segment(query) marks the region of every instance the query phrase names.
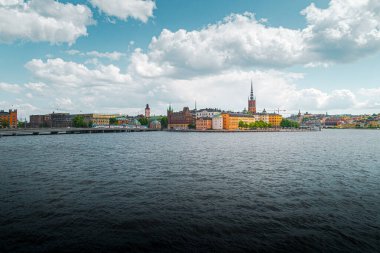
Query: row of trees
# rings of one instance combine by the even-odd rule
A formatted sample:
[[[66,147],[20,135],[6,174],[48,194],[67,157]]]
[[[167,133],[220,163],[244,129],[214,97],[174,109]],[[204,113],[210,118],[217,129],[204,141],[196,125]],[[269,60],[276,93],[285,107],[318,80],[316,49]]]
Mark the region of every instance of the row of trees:
[[[281,127],[286,128],[299,128],[299,124],[298,122],[287,119],[282,119],[281,123],[280,124]]]
[[[246,123],[242,121],[240,121],[239,124],[239,128],[251,129],[262,128],[268,128],[272,127],[272,125],[263,121],[252,122],[250,123]]]
[[[90,121],[91,122],[87,122],[85,121],[83,116],[79,115],[78,115],[74,117],[72,121],[73,122],[73,126],[79,128],[83,128],[92,127],[93,123]]]
[[[239,124],[239,128],[249,129],[264,128],[271,128],[272,126],[272,125],[263,121],[259,121],[250,123],[246,123],[242,121],[240,121]],[[282,119],[280,126],[284,128],[299,128],[299,123],[291,120],[286,119]]]
[[[162,128],[167,128],[168,126],[168,118],[165,116],[163,116],[157,119],[158,120],[159,120],[161,124]],[[149,119],[145,117],[142,117],[137,120],[139,121],[141,125],[146,126],[150,125],[149,124]],[[117,119],[115,118],[110,118],[110,125],[116,125],[117,123]]]

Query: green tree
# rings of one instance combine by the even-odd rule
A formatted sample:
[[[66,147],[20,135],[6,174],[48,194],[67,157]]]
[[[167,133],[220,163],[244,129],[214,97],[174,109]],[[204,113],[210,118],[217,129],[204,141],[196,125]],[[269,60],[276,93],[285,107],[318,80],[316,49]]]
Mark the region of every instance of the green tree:
[[[25,128],[26,124],[24,123],[26,122],[18,121],[17,126],[19,128]]]
[[[239,121],[238,126],[240,128],[244,128],[245,127],[245,123],[243,121]]]
[[[282,119],[281,123],[280,124],[281,127],[288,128],[299,128],[299,124],[298,122],[287,119]]]
[[[109,125],[116,125],[117,123],[117,119],[115,118],[110,118],[109,121]]]
[[[5,120],[2,120],[1,122],[1,126],[2,128],[6,128],[9,127],[9,122]]]
[[[142,117],[138,119],[141,124],[141,125],[145,125],[145,126],[149,124],[149,120],[145,117]]]
[[[196,127],[194,123],[192,123],[188,125],[188,128],[191,129],[195,129]]]
[[[161,127],[164,129],[168,128],[168,120],[167,116],[163,116],[160,121],[161,123]]]
[[[77,115],[73,118],[72,122],[74,127],[80,128],[87,127],[87,125],[84,120],[84,117],[79,115]]]

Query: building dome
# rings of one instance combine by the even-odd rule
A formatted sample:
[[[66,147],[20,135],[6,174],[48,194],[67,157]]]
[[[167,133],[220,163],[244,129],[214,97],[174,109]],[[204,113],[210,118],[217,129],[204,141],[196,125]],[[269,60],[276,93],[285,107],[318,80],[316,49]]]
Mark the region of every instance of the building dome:
[[[137,119],[133,119],[131,122],[132,125],[141,126],[141,124]]]
[[[150,123],[149,127],[155,129],[160,129],[161,128],[161,124],[158,120],[154,120]]]

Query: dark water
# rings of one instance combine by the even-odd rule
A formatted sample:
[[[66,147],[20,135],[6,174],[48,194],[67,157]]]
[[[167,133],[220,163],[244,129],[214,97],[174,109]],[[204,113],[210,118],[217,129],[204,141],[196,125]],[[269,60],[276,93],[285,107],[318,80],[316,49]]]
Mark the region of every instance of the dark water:
[[[224,134],[184,133],[135,133],[18,137],[0,138],[0,252],[245,252],[380,252],[380,131],[331,130],[311,133],[246,133]]]

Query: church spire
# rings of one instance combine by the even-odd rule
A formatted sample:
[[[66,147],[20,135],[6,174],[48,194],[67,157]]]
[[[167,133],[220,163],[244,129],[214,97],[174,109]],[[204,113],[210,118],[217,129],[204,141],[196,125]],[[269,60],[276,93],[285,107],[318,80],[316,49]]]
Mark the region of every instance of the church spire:
[[[252,79],[251,80],[251,89],[250,96],[250,100],[254,100],[253,88]]]

